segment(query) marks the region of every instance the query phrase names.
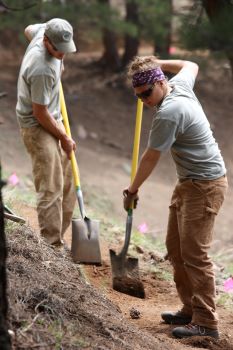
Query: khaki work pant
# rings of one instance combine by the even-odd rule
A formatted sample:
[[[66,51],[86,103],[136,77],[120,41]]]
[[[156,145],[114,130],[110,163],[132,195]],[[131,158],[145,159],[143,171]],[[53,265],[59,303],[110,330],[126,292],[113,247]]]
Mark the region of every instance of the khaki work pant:
[[[192,316],[192,323],[217,330],[218,321],[215,302],[215,280],[213,266],[208,253],[212,239],[215,218],[224,200],[227,188],[227,178],[224,176],[218,179],[209,181],[203,180],[192,180],[178,181],[172,196],[169,215],[167,236],[166,241],[168,257],[172,264],[174,269],[174,279],[179,296],[183,304],[182,313]]]
[[[63,236],[71,221],[75,203],[75,191],[72,174],[71,163],[66,154],[61,147],[59,140],[46,131],[43,127],[39,126],[28,128],[21,128],[21,134],[26,148],[31,157],[34,183],[37,194],[37,210],[40,229],[41,234],[49,244],[58,244],[62,242]]]

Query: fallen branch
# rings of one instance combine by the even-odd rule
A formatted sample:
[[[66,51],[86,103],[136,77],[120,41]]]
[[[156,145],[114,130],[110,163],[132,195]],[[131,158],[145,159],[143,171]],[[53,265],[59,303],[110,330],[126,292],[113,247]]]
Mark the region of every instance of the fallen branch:
[[[0,6],[1,6],[7,10],[14,11],[22,11],[28,9],[37,5],[38,3],[39,2],[31,4],[29,6],[29,4],[23,7],[19,8],[10,7],[7,5],[2,1],[0,1]]]
[[[23,218],[6,212],[4,212],[4,218],[18,223],[25,224],[26,222],[27,221]]]
[[[32,324],[30,324],[26,327],[23,329],[22,329],[20,333],[22,334],[27,332],[34,324],[39,317],[40,315],[40,313],[36,315],[31,323]]]

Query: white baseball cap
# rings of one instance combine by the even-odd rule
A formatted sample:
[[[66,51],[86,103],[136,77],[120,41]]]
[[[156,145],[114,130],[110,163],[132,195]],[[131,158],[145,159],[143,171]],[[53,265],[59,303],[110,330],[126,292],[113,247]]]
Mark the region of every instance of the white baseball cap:
[[[69,22],[63,19],[57,18],[56,18],[49,20],[46,24],[45,31],[44,33],[49,39],[55,48],[59,51],[65,53],[69,53],[74,52],[76,51],[76,47],[73,40],[73,29]]]

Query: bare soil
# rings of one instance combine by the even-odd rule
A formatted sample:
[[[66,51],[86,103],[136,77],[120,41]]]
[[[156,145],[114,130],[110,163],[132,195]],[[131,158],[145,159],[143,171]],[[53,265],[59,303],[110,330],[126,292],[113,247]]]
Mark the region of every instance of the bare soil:
[[[78,142],[77,157],[80,169],[84,195],[88,208],[100,211],[99,203],[106,200],[107,205],[103,209],[101,220],[105,221],[105,228],[101,235],[102,266],[81,266],[74,264],[67,253],[55,251],[44,243],[37,235],[38,227],[35,209],[31,206],[16,200],[13,209],[20,215],[25,217],[30,227],[24,226],[8,233],[9,253],[8,266],[9,274],[10,326],[15,332],[14,349],[156,349],[160,350],[173,349],[233,349],[232,310],[219,306],[221,340],[216,341],[207,337],[195,337],[184,340],[177,340],[171,337],[172,326],[161,323],[160,313],[165,310],[178,310],[180,304],[173,282],[161,278],[161,273],[154,273],[154,266],[160,271],[172,272],[169,263],[162,258],[161,252],[152,252],[135,247],[139,258],[141,279],[145,288],[146,299],[139,299],[113,290],[109,253],[109,249],[119,250],[123,240],[122,232],[118,233],[119,237],[113,241],[106,236],[115,229],[108,220],[113,219],[124,224],[125,214],[122,208],[122,189],[128,185],[134,126],[136,102],[125,82],[124,75],[114,75],[101,71],[96,61],[100,54],[88,54],[74,56],[67,61],[63,82],[73,136]],[[202,63],[200,75],[196,87],[197,93],[206,111],[227,165],[230,190],[223,208],[217,220],[212,253],[227,257],[226,263],[232,263],[233,242],[232,235],[232,207],[231,203],[232,187],[232,148],[229,141],[232,137],[233,121],[231,103],[233,88],[227,62],[213,61],[209,56],[198,58]],[[2,67],[0,83],[0,92],[6,92],[7,96],[0,99],[0,127],[1,133],[0,144],[2,165],[7,174],[16,172],[21,182],[21,186],[27,186],[31,181],[31,169],[30,162],[21,141],[15,116],[16,84],[21,54],[17,55],[3,51],[0,61]],[[165,234],[169,199],[175,182],[175,171],[169,154],[165,154],[155,172],[140,191],[140,204],[134,216],[134,227],[145,222],[148,226],[147,236],[162,240]],[[141,149],[145,147],[153,112],[144,110]],[[65,238],[69,246],[71,242],[70,229]],[[221,278],[217,293],[222,293]],[[216,265],[217,273],[225,267]]]

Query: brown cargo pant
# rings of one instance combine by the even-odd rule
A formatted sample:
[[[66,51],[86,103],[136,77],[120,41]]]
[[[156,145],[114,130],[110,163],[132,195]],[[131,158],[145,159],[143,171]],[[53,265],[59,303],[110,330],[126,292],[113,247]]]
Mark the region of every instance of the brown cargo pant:
[[[31,157],[34,183],[37,194],[37,210],[40,229],[41,234],[49,244],[58,244],[62,242],[63,236],[71,221],[75,203],[75,191],[72,174],[71,163],[66,154],[61,147],[59,140],[54,137],[41,126],[37,126],[29,128],[21,128],[21,134],[26,148]]]
[[[166,241],[168,256],[174,268],[174,279],[179,296],[183,304],[182,313],[192,316],[192,323],[217,330],[218,321],[215,302],[215,280],[213,266],[208,253],[212,239],[215,218],[224,200],[227,188],[227,178],[224,176],[214,180],[192,180],[178,181],[172,196],[169,215],[167,236]]]

